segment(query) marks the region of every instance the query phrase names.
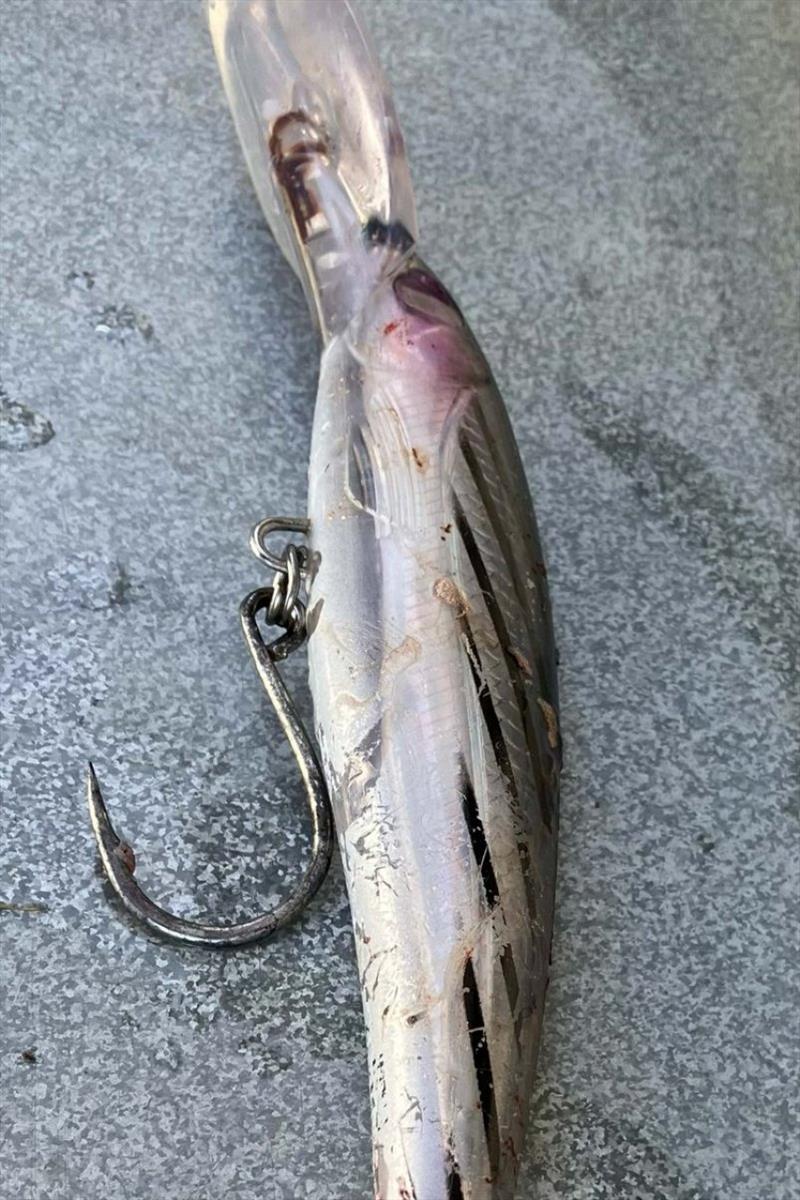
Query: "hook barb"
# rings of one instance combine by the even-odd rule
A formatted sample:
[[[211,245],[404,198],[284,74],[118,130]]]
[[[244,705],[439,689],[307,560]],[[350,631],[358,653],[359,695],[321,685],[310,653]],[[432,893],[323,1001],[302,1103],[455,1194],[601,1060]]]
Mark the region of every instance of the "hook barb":
[[[256,620],[258,612],[270,610],[274,588],[269,586],[250,593],[240,606],[240,620],[244,636],[263,687],[272,703],[297,762],[304,783],[312,822],[312,842],[311,859],[291,894],[272,909],[242,923],[216,924],[179,917],[152,900],[135,881],[135,858],[132,848],[119,837],[112,823],[93,765],[89,763],[87,777],[87,799],[90,817],[102,864],[109,882],[127,910],[157,934],[185,944],[209,947],[241,946],[266,938],[296,917],[309,903],[324,879],[330,863],[333,846],[333,821],[326,783],[317,755],[275,664],[305,640],[302,605],[295,608],[288,630],[272,643],[265,642]]]

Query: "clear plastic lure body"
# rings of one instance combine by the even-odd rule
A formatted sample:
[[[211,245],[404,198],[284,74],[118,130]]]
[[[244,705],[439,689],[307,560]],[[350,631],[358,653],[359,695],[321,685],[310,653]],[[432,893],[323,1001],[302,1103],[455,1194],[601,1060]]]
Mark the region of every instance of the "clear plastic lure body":
[[[513,1194],[536,1058],[548,972],[555,878],[560,756],[555,659],[545,572],[528,488],[506,412],[487,364],[454,301],[417,255],[413,197],[397,119],[374,52],[348,0],[209,0],[209,21],[224,84],[258,195],[276,239],[301,279],[323,342],[309,474],[309,657],[316,732],[347,877],[368,1035],[376,1196],[383,1200],[508,1200]]]

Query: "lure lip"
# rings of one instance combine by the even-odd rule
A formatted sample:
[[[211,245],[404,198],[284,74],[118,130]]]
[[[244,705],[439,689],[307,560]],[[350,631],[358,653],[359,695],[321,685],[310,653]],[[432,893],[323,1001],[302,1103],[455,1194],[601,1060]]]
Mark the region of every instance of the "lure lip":
[[[285,186],[290,164],[298,174],[311,158],[331,163],[329,183],[319,182],[332,193],[322,206],[327,214],[352,210],[348,220],[357,235],[374,218],[388,227],[401,224],[412,242],[416,239],[416,212],[403,139],[391,94],[372,41],[351,0],[206,0],[209,29],[232,116],[262,210],[279,247],[303,283],[315,320],[319,282],[308,259],[307,237],[297,235],[297,208],[289,202],[293,189]],[[307,129],[302,146],[283,145],[275,132],[294,115]],[[352,236],[349,252],[353,251],[358,237]]]

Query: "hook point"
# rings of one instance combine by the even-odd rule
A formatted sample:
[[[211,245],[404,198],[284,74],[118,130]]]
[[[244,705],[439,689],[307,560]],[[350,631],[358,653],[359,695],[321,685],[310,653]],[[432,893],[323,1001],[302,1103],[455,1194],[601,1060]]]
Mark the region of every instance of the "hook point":
[[[133,875],[136,863],[133,848],[116,833],[105,802],[93,764],[89,760],[87,775],[87,800],[91,822],[102,861],[106,871],[112,879],[115,873],[111,868],[109,861],[111,855],[121,868],[129,874]]]

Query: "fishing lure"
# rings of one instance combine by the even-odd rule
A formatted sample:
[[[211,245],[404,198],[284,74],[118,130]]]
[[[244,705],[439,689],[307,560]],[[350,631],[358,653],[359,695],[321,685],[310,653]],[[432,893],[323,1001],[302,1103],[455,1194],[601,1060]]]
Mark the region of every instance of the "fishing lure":
[[[546,576],[529,493],[508,417],[486,362],[455,302],[417,253],[414,202],[400,128],[377,58],[349,0],[209,0],[210,28],[228,99],[261,205],[278,244],[302,281],[323,345],[309,469],[308,519],[271,518],[256,526],[252,547],[275,572],[273,584],[246,597],[240,614],[247,643],[302,769],[315,828],[311,860],[293,895],[281,907],[238,926],[217,926],[177,918],[148,898],[134,880],[132,853],[113,830],[93,770],[89,777],[90,810],[106,871],[126,905],[157,931],[194,944],[237,944],[267,935],[301,909],[325,877],[335,823],[350,896],[369,1049],[375,1196],[381,1200],[508,1200],[513,1194],[543,1015],[553,917],[560,758],[555,657]],[[307,638],[318,759],[275,666]],[[308,535],[277,555],[269,541],[280,530]],[[262,638],[259,615],[285,632],[272,644]]]

